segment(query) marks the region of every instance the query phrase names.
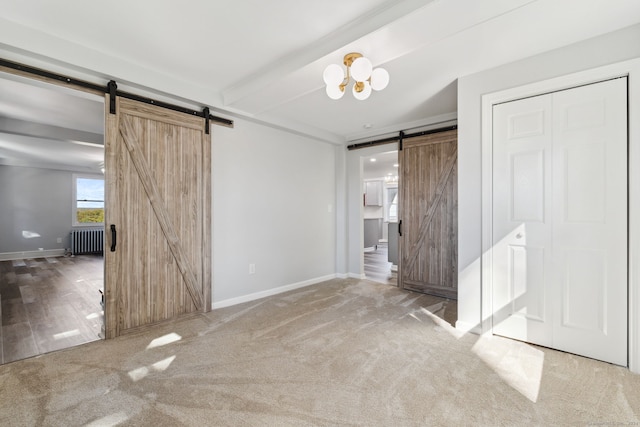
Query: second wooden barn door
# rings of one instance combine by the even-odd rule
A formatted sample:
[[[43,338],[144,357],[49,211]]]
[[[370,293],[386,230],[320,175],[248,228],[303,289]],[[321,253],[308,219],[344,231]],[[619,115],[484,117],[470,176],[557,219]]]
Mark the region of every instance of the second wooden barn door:
[[[107,108],[105,146],[107,207],[105,222],[108,242],[105,255],[105,322],[107,338],[114,337],[131,330],[189,313],[210,310],[210,271],[210,162],[211,156],[210,135],[204,133],[204,119],[117,97],[116,114],[110,114]]]
[[[457,299],[457,130],[452,130],[408,139],[404,141],[402,150],[399,151],[400,174],[400,207],[399,211],[401,220],[399,243],[400,256],[399,275],[399,287],[453,299]]]

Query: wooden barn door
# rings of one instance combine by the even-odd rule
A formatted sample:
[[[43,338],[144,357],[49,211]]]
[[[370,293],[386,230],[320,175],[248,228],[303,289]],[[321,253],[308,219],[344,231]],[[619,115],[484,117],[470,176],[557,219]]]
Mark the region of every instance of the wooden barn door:
[[[402,288],[457,300],[457,130],[452,130],[408,139],[403,142],[403,147],[399,152],[400,174],[400,197],[399,218],[401,218],[399,244],[400,255],[399,274],[399,286]]]
[[[107,241],[105,257],[105,325],[107,339],[129,331],[188,313],[209,310],[211,286],[210,271],[211,260],[210,237],[210,173],[211,154],[210,135],[204,133],[204,119],[118,97],[116,101],[116,114],[110,114],[107,107],[105,136],[106,190],[106,224]]]

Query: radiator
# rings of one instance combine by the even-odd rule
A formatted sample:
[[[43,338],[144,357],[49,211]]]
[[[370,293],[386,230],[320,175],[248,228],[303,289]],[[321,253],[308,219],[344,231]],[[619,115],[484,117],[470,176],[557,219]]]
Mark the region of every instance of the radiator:
[[[103,253],[104,241],[104,228],[84,228],[82,229],[75,229],[71,231],[71,251],[73,255],[86,254],[94,254]]]

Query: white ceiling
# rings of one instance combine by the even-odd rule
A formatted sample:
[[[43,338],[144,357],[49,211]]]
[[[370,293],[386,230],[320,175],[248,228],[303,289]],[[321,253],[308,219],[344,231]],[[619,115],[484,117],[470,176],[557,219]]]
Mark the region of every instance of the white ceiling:
[[[363,179],[383,179],[388,176],[396,177],[398,174],[398,168],[394,165],[398,164],[398,151],[390,151],[384,153],[368,156],[362,158],[363,166]]]
[[[113,0],[99,6],[85,0],[0,0],[0,56],[22,56],[73,70],[106,82],[110,79],[160,94],[168,94],[197,105],[213,107],[217,114],[232,117],[244,117],[332,143],[342,144],[399,130],[415,129],[438,120],[455,119],[457,108],[457,78],[623,28],[640,22],[640,0],[335,0],[313,1],[287,0],[190,1],[164,0]],[[322,71],[329,63],[340,63],[345,53],[358,51],[389,71],[392,80],[384,91],[374,92],[368,100],[357,101],[348,93],[336,102],[325,96]],[[23,121],[34,120],[47,125],[96,133],[98,129],[73,107],[65,114],[51,107],[61,101],[29,90],[15,89],[16,80],[0,85],[0,116]]]
[[[35,80],[4,73],[0,73],[0,164],[6,165],[40,167],[91,173],[100,173],[104,163],[104,103],[101,97],[72,89],[40,82]]]

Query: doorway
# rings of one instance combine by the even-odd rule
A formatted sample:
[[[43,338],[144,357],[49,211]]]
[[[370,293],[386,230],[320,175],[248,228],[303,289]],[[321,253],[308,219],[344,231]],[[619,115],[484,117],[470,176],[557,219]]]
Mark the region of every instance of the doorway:
[[[103,182],[104,154],[104,99],[99,96],[7,73],[0,73],[0,91],[3,95],[0,105],[0,198],[4,201],[0,207],[0,301],[1,313],[0,338],[1,362],[5,363],[100,339],[103,317],[100,293],[103,289],[104,262],[100,251],[72,250],[72,231],[103,226],[104,193],[83,193],[86,188],[78,184],[77,177]]]
[[[397,287],[397,262],[398,180],[398,152],[395,150],[362,158],[363,166],[362,184],[363,224],[364,245],[363,250],[365,277],[370,280],[391,285]]]

